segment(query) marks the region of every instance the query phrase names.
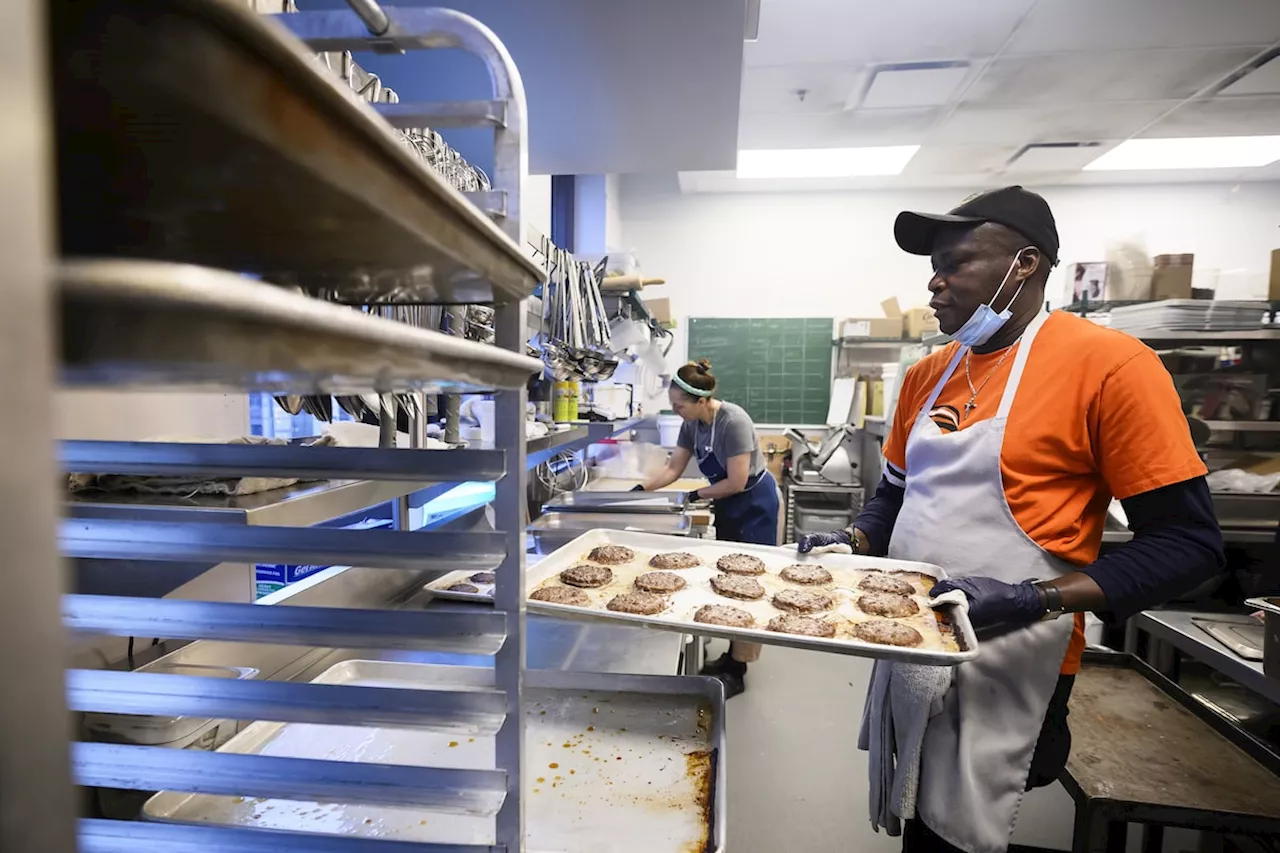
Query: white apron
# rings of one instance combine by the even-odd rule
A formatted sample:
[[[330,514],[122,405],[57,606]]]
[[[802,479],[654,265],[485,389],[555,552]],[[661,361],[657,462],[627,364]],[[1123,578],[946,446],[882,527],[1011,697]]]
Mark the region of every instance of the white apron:
[[[1068,616],[981,640],[979,658],[957,666],[941,712],[929,720],[923,742],[916,816],[948,842],[971,853],[1005,852],[1027,780],[1032,755],[1072,632],[1073,621]],[[1025,330],[996,417],[945,434],[928,415],[967,349],[959,348],[912,427],[906,446],[907,488],[889,546],[889,558],[929,562],[942,566],[950,577],[989,576],[1009,583],[1058,577],[1075,567],[1047,553],[1017,525],[1005,498],[1000,467],[1000,453],[1008,416],[1035,339],[1048,314],[1042,314]],[[879,733],[863,728],[874,755]]]

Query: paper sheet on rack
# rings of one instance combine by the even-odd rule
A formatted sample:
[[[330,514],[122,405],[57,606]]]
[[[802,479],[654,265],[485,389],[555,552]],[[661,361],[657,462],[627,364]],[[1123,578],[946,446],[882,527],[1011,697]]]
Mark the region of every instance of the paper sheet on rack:
[[[833,380],[828,413],[826,423],[831,426],[838,426],[850,422],[851,407],[853,403],[856,380],[852,378],[838,378]]]

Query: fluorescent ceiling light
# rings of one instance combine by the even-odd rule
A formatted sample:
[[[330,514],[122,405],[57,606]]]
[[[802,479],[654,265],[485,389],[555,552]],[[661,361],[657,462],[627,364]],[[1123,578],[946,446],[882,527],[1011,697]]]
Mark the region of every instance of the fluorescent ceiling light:
[[[1123,142],[1084,167],[1086,171],[1154,170],[1238,168],[1265,166],[1280,159],[1280,136],[1237,136],[1227,137],[1133,139]]]
[[[899,175],[920,147],[916,145],[851,148],[744,150],[738,152],[737,177],[745,179],[790,178],[818,178]]]

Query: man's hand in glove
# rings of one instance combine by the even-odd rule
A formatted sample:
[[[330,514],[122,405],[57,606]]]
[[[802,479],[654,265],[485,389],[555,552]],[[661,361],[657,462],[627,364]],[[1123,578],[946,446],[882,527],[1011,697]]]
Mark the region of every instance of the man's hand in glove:
[[[813,552],[816,548],[818,553],[831,552],[839,552],[843,550],[841,546],[848,549],[845,553],[853,553],[855,550],[850,534],[846,529],[823,533],[808,534],[799,538],[796,545],[798,553],[805,554]]]
[[[1009,628],[1020,627],[1040,620],[1047,611],[1045,595],[1035,586],[1035,580],[1026,580],[1017,584],[1009,584],[992,578],[972,577],[942,580],[931,589],[929,595],[935,597],[954,590],[963,591],[969,602],[969,617],[976,630],[1000,625]]]

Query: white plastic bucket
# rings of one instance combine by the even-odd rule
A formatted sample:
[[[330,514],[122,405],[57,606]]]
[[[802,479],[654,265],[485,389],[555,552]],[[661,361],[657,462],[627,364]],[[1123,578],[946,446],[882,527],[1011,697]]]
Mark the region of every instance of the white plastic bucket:
[[[664,414],[658,416],[657,420],[661,445],[665,447],[676,447],[679,433],[683,420],[680,416],[672,414]]]

